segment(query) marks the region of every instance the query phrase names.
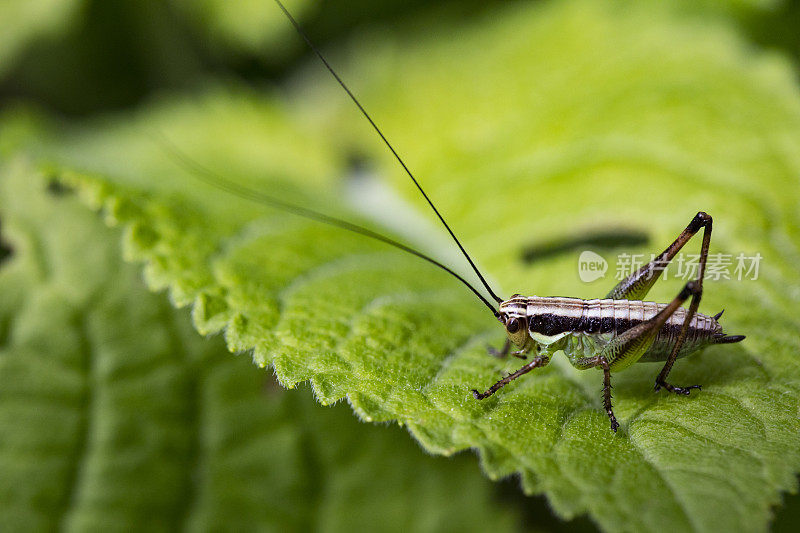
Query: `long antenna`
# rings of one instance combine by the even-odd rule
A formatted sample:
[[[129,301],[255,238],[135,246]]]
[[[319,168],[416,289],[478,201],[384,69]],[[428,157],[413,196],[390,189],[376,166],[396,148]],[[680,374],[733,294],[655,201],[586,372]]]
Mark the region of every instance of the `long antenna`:
[[[374,239],[412,254],[428,262],[449,273],[465,285],[490,309],[495,316],[499,316],[498,312],[490,302],[474,287],[461,276],[445,265],[423,253],[390,238],[366,228],[353,223],[275,198],[230,180],[195,161],[182,151],[163,135],[157,134],[158,140],[163,149],[167,152],[189,171],[191,175],[212,186],[245,199],[286,211],[295,215],[337,227]]]
[[[488,292],[499,304],[504,300],[497,296],[491,288],[461,243],[432,202],[410,170],[377,125],[364,108],[359,101],[317,48],[311,41],[294,18],[279,0],[274,0],[287,17],[299,34],[324,65],[347,94],[380,137],[418,189],[444,226]]]

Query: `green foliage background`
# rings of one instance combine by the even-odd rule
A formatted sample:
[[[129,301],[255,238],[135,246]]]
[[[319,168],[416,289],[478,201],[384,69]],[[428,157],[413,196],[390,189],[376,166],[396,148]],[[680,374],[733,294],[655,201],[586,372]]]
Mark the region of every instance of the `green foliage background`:
[[[349,103],[315,63],[310,63],[273,3],[248,2],[233,11],[226,2],[61,2],[8,3],[14,25],[0,61],[2,187],[3,297],[0,405],[3,520],[14,529],[140,527],[181,528],[347,529],[379,524],[390,530],[558,528],[538,500],[497,494],[467,455],[448,460],[430,458],[399,430],[359,425],[342,404],[328,410],[312,406],[309,391],[283,392],[245,356],[224,355],[187,329],[185,315],[139,287],[132,267],[119,264],[114,235],[78,205],[74,193],[124,231],[124,255],[145,265],[145,281],[180,307],[191,306],[194,325],[203,334],[224,332],[229,350],[249,353],[289,388],[308,380],[324,405],[346,398],[360,419],[404,424],[427,452],[448,455],[473,447],[490,479],[519,474],[524,492],[544,495],[556,516],[569,520],[583,514],[605,530],[766,530],[785,491],[796,491],[800,456],[800,377],[798,355],[800,121],[792,5],[768,2],[554,2],[506,5],[454,2],[428,8],[412,4],[292,5],[410,164],[501,292],[602,296],[608,284],[577,281],[574,251],[525,262],[523,252],[606,228],[629,228],[646,236],[647,243],[624,251],[651,253],[665,246],[699,208],[716,217],[712,252],[763,254],[759,281],[708,283],[701,311],[726,309],[725,330],[749,335],[742,345],[715,348],[675,366],[675,382],[703,382],[703,392],[688,399],[652,395],[653,365],[640,365],[615,377],[615,408],[624,427],[615,437],[599,407],[599,376],[558,362],[479,405],[468,395],[515,365],[487,358],[484,347],[503,339],[493,318],[443,274],[385,247],[220,193],[190,177],[158,144],[162,134],[202,164],[240,183],[383,230],[459,264],[439,230],[419,212],[370,215],[346,192],[347,176],[355,154],[400,198],[419,207],[415,193]],[[666,301],[679,289],[680,280],[666,281],[651,296]],[[797,505],[793,500],[774,526],[791,530]]]
[[[492,499],[488,481],[481,483],[467,457],[441,462],[424,455],[396,428],[377,428],[358,423],[343,404],[327,410],[315,405],[307,391],[286,392],[245,357],[232,357],[218,339],[205,341],[192,330],[186,313],[176,312],[162,296],[147,293],[134,266],[121,262],[117,235],[103,227],[75,198],[46,194],[43,181],[23,162],[15,160],[4,167],[3,202],[4,235],[14,252],[1,273],[3,348],[0,354],[0,418],[4,433],[0,445],[0,526],[4,531],[85,530],[212,530],[339,531],[366,530],[383,523],[410,530],[470,529],[477,521],[490,520],[504,531],[515,525],[515,513],[506,505]]]

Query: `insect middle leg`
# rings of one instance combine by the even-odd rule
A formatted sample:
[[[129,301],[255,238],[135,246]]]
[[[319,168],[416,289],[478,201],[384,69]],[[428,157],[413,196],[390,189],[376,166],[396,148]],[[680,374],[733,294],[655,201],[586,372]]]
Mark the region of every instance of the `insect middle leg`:
[[[604,407],[611,421],[612,430],[616,431],[619,425],[613,413],[611,398],[611,391],[610,372],[612,368],[617,369],[624,368],[638,360],[648,350],[662,326],[689,297],[696,295],[699,289],[696,282],[688,282],[674,300],[652,318],[629,329],[612,339],[597,356],[575,358],[570,361],[576,368],[585,369],[600,366],[604,372],[604,384],[603,391]]]
[[[611,428],[615,433],[619,426],[613,411],[612,404],[610,366],[608,362],[604,356],[600,355],[592,357],[580,358],[573,362],[575,366],[582,369],[596,367],[601,367],[604,373],[603,388],[603,402],[604,408],[611,422]]]

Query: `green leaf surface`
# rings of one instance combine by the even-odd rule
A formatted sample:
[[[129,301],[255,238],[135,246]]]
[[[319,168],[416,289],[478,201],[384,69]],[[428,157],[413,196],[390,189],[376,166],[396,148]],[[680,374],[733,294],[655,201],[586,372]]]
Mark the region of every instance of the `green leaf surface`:
[[[501,293],[601,297],[611,288],[613,272],[591,285],[578,281],[575,253],[556,254],[532,263],[522,260],[526,250],[612,227],[646,234],[649,244],[625,251],[648,254],[662,250],[701,208],[715,217],[712,253],[762,255],[758,280],[708,280],[701,310],[710,314],[725,308],[725,331],[749,336],[743,344],[715,347],[677,364],[671,376],[674,383],[703,383],[703,391],[688,398],[652,394],[657,365],[642,364],[614,377],[615,409],[623,428],[614,436],[600,407],[600,374],[576,371],[560,360],[519,380],[484,402],[476,402],[467,391],[487,386],[520,363],[487,358],[485,347],[504,338],[494,318],[456,282],[425,264],[380,245],[231,197],[190,179],[146,133],[159,130],[202,164],[262,191],[355,220],[363,219],[348,202],[341,179],[351,152],[374,154],[375,165],[401,197],[416,198],[405,178],[341,94],[322,74],[301,79],[294,87],[307,87],[295,112],[286,111],[275,99],[219,90],[193,102],[161,103],[132,118],[118,118],[63,137],[53,158],[84,173],[66,173],[62,179],[126,229],[127,257],[145,262],[149,285],[168,289],[177,305],[192,304],[195,324],[202,334],[224,330],[231,350],[252,349],[259,365],[272,365],[284,386],[310,381],[319,400],[327,404],[346,396],[363,420],[400,420],[428,451],[445,454],[476,447],[487,475],[495,479],[519,471],[526,492],[544,493],[564,518],[587,512],[604,529],[650,531],[665,529],[747,531],[764,530],[782,491],[795,490],[800,461],[800,372],[797,367],[799,275],[800,97],[790,67],[778,57],[755,53],[730,29],[653,4],[580,2],[511,7],[469,27],[441,28],[436,36],[376,33],[358,43],[353,66],[341,70],[409,163]],[[425,250],[446,243],[440,232],[412,233],[406,238]],[[676,294],[684,280],[671,279],[649,295],[665,302]],[[402,219],[399,233],[422,222]]]
[[[378,428],[359,423],[343,404],[328,410],[315,405],[308,391],[286,392],[245,357],[231,357],[219,338],[207,342],[193,331],[185,312],[176,311],[163,297],[147,292],[135,266],[121,263],[117,233],[107,229],[71,196],[45,193],[45,182],[19,159],[0,171],[0,192],[4,241],[14,252],[0,267],[0,528],[4,531],[179,531],[356,531],[360,530],[453,531],[477,530],[488,522],[503,531],[513,530],[517,520],[506,504],[493,501],[491,483],[481,477],[468,456],[445,460],[426,456],[397,428]]]

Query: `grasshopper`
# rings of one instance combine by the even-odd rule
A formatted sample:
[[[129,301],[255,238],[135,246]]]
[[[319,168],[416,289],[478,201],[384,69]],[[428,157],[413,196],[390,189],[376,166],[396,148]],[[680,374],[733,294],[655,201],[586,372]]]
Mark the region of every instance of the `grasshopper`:
[[[725,334],[719,322],[722,312],[710,317],[697,312],[703,292],[703,283],[712,229],[712,216],[699,211],[675,240],[659,255],[616,285],[603,299],[589,299],[513,295],[509,300],[497,296],[459,240],[403,160],[359,101],[279,0],[274,0],[290,22],[363,115],[409,177],[450,235],[497,307],[469,282],[443,263],[404,244],[364,227],[303,207],[288,203],[234,183],[191,160],[173,145],[165,143],[167,150],[196,176],[212,185],[242,197],[375,239],[414,255],[447,272],[469,288],[504,327],[507,337],[502,350],[488,350],[499,357],[512,356],[531,360],[516,371],[500,379],[483,392],[471,390],[475,399],[482,400],[496,393],[507,384],[535,369],[546,366],[556,352],[562,351],[576,369],[600,368],[603,372],[603,405],[615,433],[619,426],[612,409],[611,372],[622,370],[639,361],[650,362],[665,361],[655,381],[655,391],[662,389],[681,395],[688,395],[701,385],[676,386],[666,381],[675,361],[709,345],[741,342],[745,336]],[[670,303],[664,304],[643,300],[669,263],[689,240],[701,230],[702,236],[701,251],[696,279],[687,283]],[[690,298],[689,308],[681,307]]]
[[[480,400],[492,395],[508,383],[534,369],[547,365],[555,352],[562,350],[574,367],[582,370],[597,367],[603,370],[603,405],[615,433],[619,425],[613,412],[611,398],[611,371],[620,371],[637,362],[666,362],[655,381],[655,392],[663,388],[672,393],[688,396],[692,389],[701,389],[700,384],[680,387],[671,384],[666,380],[677,358],[684,357],[708,345],[741,342],[745,337],[741,335],[726,335],[718,321],[723,312],[710,317],[697,312],[702,295],[702,287],[712,228],[712,217],[702,211],[697,213],[675,241],[650,262],[618,283],[603,299],[584,300],[576,298],[523,296],[517,295],[499,303],[497,318],[506,328],[507,340],[499,355],[508,355],[512,343],[520,349],[510,354],[524,359],[533,352],[532,360],[515,372],[501,379],[484,392],[472,390],[474,397]],[[680,250],[701,228],[703,232],[697,279],[687,283],[669,305],[643,300],[666,266]],[[691,297],[688,310],[680,306]]]

